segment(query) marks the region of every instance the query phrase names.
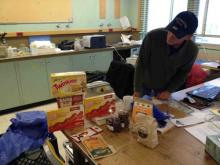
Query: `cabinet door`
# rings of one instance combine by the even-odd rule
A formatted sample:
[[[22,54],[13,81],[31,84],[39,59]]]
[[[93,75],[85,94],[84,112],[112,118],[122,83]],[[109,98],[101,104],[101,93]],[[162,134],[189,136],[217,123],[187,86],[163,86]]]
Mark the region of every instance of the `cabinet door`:
[[[71,57],[72,59],[72,69],[75,71],[93,71],[95,70],[93,57],[91,54],[92,53],[87,53],[85,54],[72,55]]]
[[[78,71],[80,70],[85,71],[107,71],[111,62],[113,59],[113,52],[111,51],[104,51],[102,52],[90,53],[75,55],[72,56],[72,60],[73,66],[72,65],[73,70]]]
[[[24,104],[28,104],[37,102],[47,100],[50,98],[48,82],[46,68],[45,59],[33,59],[35,60],[30,60],[18,61],[17,63],[20,85],[21,83],[21,88],[22,96]]]
[[[102,52],[92,53],[94,62],[94,66],[95,70],[100,71],[107,71],[109,67],[111,62],[113,59],[113,52],[111,51],[104,51]]]
[[[0,110],[16,107],[21,105],[21,102],[19,92],[18,84],[15,67],[13,62],[6,62],[4,63],[0,63],[0,75],[1,79],[0,92]]]
[[[46,58],[47,73],[47,77],[49,89],[51,89],[50,79],[50,75],[51,73],[68,72],[73,71],[71,67],[71,63],[70,56],[60,56],[58,57],[54,57]],[[53,98],[53,97],[50,93],[50,97]]]
[[[70,57],[68,56],[61,56],[57,57],[52,57],[46,58],[47,70],[48,74],[55,73],[63,72],[67,72],[71,71],[71,64]]]

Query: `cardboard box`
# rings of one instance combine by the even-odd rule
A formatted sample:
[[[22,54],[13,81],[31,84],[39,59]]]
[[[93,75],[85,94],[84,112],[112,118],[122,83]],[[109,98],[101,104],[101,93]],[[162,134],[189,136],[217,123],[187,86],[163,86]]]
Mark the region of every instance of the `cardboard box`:
[[[115,107],[115,94],[113,93],[108,93],[110,94],[105,94],[91,97],[87,98],[84,99],[84,107],[85,115],[87,119],[94,119],[96,117],[101,117],[110,115],[110,114],[115,112],[116,108]]]
[[[80,105],[78,105],[70,107],[60,109],[56,110],[54,110],[47,112],[47,118],[48,128],[49,132],[53,132],[55,131],[67,129],[72,128],[79,127],[84,125],[84,109],[82,104]]]
[[[53,96],[56,97],[63,97],[75,95],[84,93],[85,91],[86,93],[86,83],[87,85],[86,78],[86,73],[84,72],[66,72],[62,73],[52,73],[51,76],[51,91]]]
[[[153,116],[153,104],[149,101],[148,100],[139,98],[135,98],[134,100],[134,104],[132,114],[132,122],[135,123],[136,121],[136,117],[137,113],[141,113],[146,115]]]
[[[61,98],[57,98],[57,102],[58,108],[61,108],[68,107],[76,105],[83,104],[84,95],[82,94],[77,95],[69,96]]]

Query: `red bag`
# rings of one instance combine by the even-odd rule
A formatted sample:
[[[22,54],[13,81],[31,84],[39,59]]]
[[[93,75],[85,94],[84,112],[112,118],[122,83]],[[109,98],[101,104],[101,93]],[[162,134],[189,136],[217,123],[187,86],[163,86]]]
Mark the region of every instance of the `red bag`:
[[[192,67],[192,68],[189,74],[188,75],[186,82],[186,86],[187,88],[193,86],[200,84],[204,82],[208,75],[208,73],[202,69],[201,65],[197,64],[194,64]]]

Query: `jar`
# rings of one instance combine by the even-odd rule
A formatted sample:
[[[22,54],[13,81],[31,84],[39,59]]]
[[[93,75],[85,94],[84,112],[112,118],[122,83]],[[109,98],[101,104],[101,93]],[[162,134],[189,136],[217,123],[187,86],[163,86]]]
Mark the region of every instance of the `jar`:
[[[119,120],[120,118],[121,127],[124,128],[128,128],[129,124],[129,113],[126,111],[119,111],[118,114]]]
[[[106,124],[108,129],[113,132],[120,132],[122,128],[121,125],[120,118],[118,117],[111,117],[106,119]]]

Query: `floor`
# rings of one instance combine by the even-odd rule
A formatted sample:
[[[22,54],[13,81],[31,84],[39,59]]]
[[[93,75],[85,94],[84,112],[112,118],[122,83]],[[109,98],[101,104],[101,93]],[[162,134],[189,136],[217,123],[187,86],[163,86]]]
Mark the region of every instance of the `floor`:
[[[4,115],[1,115],[0,118],[1,125],[0,128],[0,134],[4,133],[7,129],[10,124],[11,124],[10,119],[15,117],[15,115],[17,112],[8,114]],[[65,158],[65,151],[63,147],[63,142],[68,139],[66,139],[66,138],[61,131],[58,131],[54,133],[58,141],[59,149],[60,153],[63,158]],[[26,111],[41,110],[45,111],[57,109],[57,105],[56,103],[53,103],[45,105],[32,108],[24,110],[21,111]],[[21,112],[20,110],[19,112]]]

